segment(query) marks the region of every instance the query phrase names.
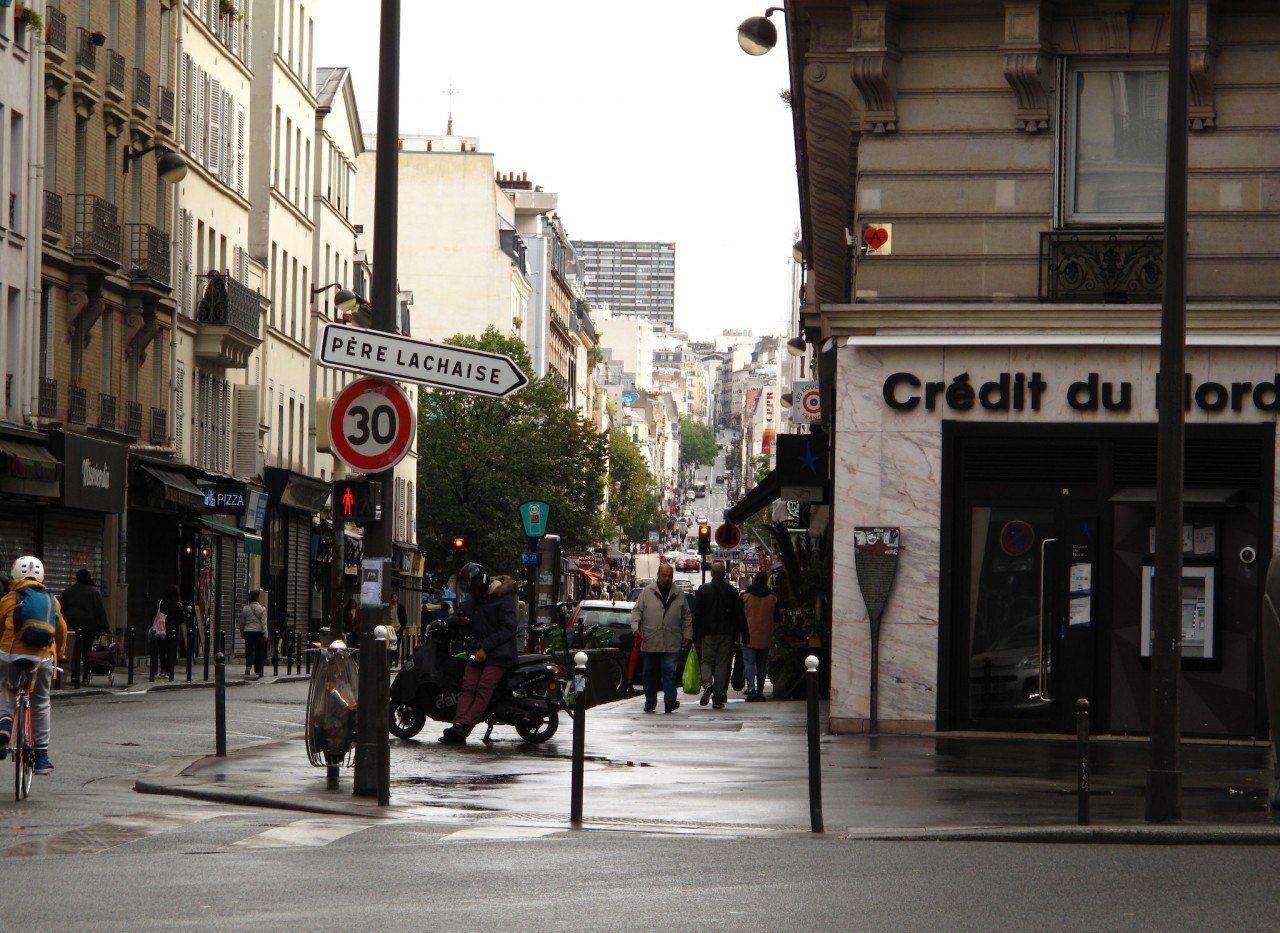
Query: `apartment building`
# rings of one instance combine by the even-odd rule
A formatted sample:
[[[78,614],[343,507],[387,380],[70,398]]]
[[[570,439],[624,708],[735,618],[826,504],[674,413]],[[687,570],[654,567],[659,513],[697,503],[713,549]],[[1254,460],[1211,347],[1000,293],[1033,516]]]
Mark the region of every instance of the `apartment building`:
[[[659,325],[674,326],[674,308],[676,244],[672,242],[652,242],[605,240],[583,240],[576,244],[582,259],[587,280],[587,296],[593,305],[606,303],[619,315],[643,318]]]

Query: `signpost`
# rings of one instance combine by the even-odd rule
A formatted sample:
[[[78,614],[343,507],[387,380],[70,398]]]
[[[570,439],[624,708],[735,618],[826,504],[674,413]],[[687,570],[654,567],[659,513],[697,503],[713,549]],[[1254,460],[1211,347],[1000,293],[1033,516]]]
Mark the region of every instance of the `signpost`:
[[[396,384],[381,378],[364,378],[351,383],[336,398],[330,411],[330,435],[333,452],[355,470],[367,473],[389,470],[405,456],[411,446],[416,428],[410,403],[404,391]]]
[[[396,334],[370,330],[337,323],[327,323],[322,331],[319,362],[326,366],[451,390],[492,397],[505,397],[522,389],[528,382],[528,378],[515,362],[501,354],[416,340]]]
[[[528,622],[531,626],[536,619],[537,607],[538,569],[542,563],[542,556],[539,546],[540,540],[546,537],[550,514],[550,506],[547,502],[539,500],[527,500],[519,506],[520,517],[528,540],[528,550],[522,553],[522,563],[526,568],[526,604],[528,608]],[[531,650],[530,639],[526,634],[526,650]]]

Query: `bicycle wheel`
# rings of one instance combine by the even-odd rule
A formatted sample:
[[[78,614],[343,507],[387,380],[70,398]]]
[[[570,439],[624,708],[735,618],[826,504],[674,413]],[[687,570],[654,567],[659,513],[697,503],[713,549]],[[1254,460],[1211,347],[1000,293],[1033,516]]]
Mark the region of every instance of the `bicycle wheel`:
[[[31,754],[27,732],[27,705],[25,699],[19,699],[13,725],[13,740],[12,749],[15,773],[15,800],[20,801],[29,796],[34,763],[30,759]]]

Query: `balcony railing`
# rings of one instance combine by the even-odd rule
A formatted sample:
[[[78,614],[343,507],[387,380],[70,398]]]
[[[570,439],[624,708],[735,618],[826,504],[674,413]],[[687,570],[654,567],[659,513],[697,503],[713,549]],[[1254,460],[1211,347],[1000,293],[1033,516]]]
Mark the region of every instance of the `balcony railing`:
[[[152,444],[162,445],[168,442],[167,429],[167,410],[151,407],[150,412],[150,426],[149,439]]]
[[[114,49],[109,49],[107,53],[108,60],[107,77],[107,89],[116,91],[121,98],[125,95],[126,87],[126,63],[124,57]]]
[[[141,403],[134,401],[126,401],[125,433],[132,437],[137,438],[141,436],[143,424],[143,407]]]
[[[121,229],[116,206],[100,197],[88,194],[75,194],[75,236],[73,251],[77,257],[119,265],[121,260]]]
[[[56,7],[48,6],[45,10],[45,16],[47,21],[46,34],[46,54],[52,52],[59,53],[59,60],[64,59],[67,48],[67,19],[65,13]]]
[[[164,287],[170,286],[170,237],[168,233],[149,224],[128,224],[130,249],[129,276],[134,283],[151,283]]]
[[[58,380],[48,377],[40,377],[39,382],[38,413],[41,418],[52,419],[57,418],[58,400]]]
[[[76,67],[91,74],[96,73],[96,55],[98,46],[89,30],[83,27],[78,27],[76,34]]]
[[[68,390],[68,422],[82,424],[86,423],[87,417],[87,410],[88,392],[84,387],[76,386],[70,386]]]
[[[116,396],[106,393],[99,393],[99,426],[104,428],[115,429],[117,424],[117,411],[118,401]]]
[[[133,103],[135,108],[149,112],[152,106],[152,86],[151,77],[140,68],[134,68]]]
[[[8,220],[8,229],[16,232],[19,230],[18,223],[18,192],[10,191],[8,201],[8,210],[7,214]]]
[[[55,242],[60,239],[63,229],[63,200],[61,196],[52,191],[44,190],[44,207],[43,228],[47,238]]]
[[[214,271],[207,274],[208,283],[197,310],[197,321],[202,324],[227,325],[256,341],[260,338],[260,294],[227,275]]]
[[[1113,303],[1152,303],[1160,301],[1164,282],[1163,237],[1160,233],[1147,231],[1077,230],[1042,233],[1040,247],[1040,300],[1050,302]]]
[[[173,90],[164,85],[158,85],[158,122],[172,129],[175,128],[175,98]]]

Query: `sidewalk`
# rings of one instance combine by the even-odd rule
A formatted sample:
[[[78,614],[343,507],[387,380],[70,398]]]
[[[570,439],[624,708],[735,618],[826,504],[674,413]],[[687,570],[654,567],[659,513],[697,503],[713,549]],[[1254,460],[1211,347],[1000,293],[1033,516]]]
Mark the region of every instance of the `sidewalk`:
[[[1049,841],[1280,842],[1280,833],[1266,805],[1266,749],[1249,746],[1188,745],[1183,750],[1185,824],[1177,827],[1148,827],[1142,823],[1146,748],[1142,742],[1094,743],[1093,755],[1092,827],[1076,828],[1074,743],[1000,738],[825,736],[822,741],[825,821],[828,832],[868,838],[971,838]],[[588,714],[585,819],[595,828],[742,834],[808,831],[808,802],[803,703],[731,704],[718,713],[689,700],[675,715],[644,715],[637,698],[594,710]],[[437,745],[434,722],[413,742],[392,741],[392,807],[384,810],[351,795],[351,772],[344,769],[340,792],[325,791],[323,770],[308,767],[300,738],[237,750],[226,759],[207,757],[179,762],[137,781],[138,791],[319,812],[414,818],[473,820],[485,818],[565,824],[568,814],[571,725],[565,718],[555,739],[541,747],[526,747],[510,729],[497,729],[490,747],[473,740],[464,750]]]
[[[172,682],[159,678],[150,683],[147,672],[140,671],[135,673],[135,682],[133,686],[127,686],[127,670],[117,669],[114,685],[108,685],[105,677],[96,676],[92,683],[76,689],[69,686],[51,690],[50,694],[52,702],[57,703],[80,699],[117,696],[190,689],[211,689],[215,686],[211,673],[209,681],[201,680],[198,673],[193,673],[193,680],[186,682],[184,672],[179,671],[176,680]],[[277,676],[265,675],[260,681],[228,676],[225,681],[227,688],[259,683],[264,684],[299,682],[309,680],[308,674],[282,675]]]

